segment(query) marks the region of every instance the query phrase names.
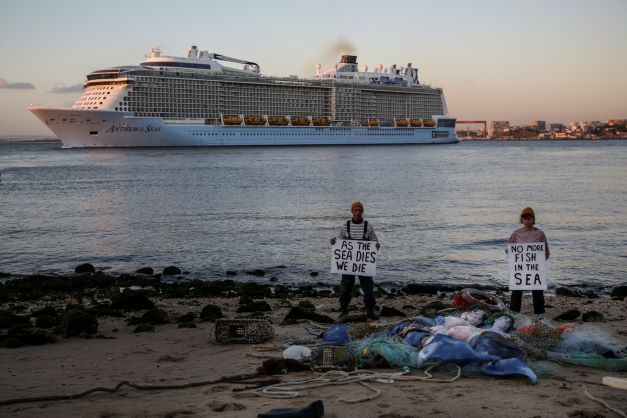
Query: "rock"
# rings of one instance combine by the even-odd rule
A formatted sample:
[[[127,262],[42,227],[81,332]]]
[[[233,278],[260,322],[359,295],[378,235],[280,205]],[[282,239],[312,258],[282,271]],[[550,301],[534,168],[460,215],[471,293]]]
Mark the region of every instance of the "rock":
[[[129,325],[134,326],[138,325],[142,323],[142,321],[141,317],[137,316],[133,316],[126,318],[125,322]]]
[[[40,328],[52,328],[60,325],[61,317],[58,311],[52,307],[47,306],[41,309],[32,313],[32,317],[36,318],[36,326]]]
[[[274,276],[273,276],[269,278],[270,282],[277,282],[278,280],[278,278]]]
[[[319,273],[315,271],[311,271],[313,272],[310,272],[310,277],[315,277],[319,275]]]
[[[126,290],[112,299],[111,309],[121,309],[125,311],[135,311],[140,310],[151,309],[155,307],[154,303],[141,291],[132,291]]]
[[[269,285],[262,284],[256,283],[247,283],[242,285],[239,291],[241,296],[252,298],[263,298],[272,296],[272,291]]]
[[[85,312],[79,309],[72,309],[72,310],[64,314],[60,325],[63,336],[67,338],[75,336],[79,336],[82,334],[92,335],[97,333],[98,325],[97,319]]]
[[[380,315],[382,317],[390,317],[395,316],[402,317],[406,317],[407,315],[403,312],[397,309],[392,307],[385,306],[381,308]]]
[[[156,325],[169,323],[170,321],[169,317],[166,311],[156,308],[154,308],[149,310],[142,315],[142,323]]]
[[[248,296],[240,296],[239,302],[239,305],[243,305],[253,303],[254,301],[254,299]]]
[[[589,290],[584,293],[584,295],[589,299],[595,299],[599,298],[598,294],[591,290]]]
[[[409,295],[424,294],[432,295],[436,295],[438,291],[438,287],[431,285],[426,285],[411,283],[402,288],[403,292]]]
[[[178,317],[175,320],[176,323],[181,323],[192,322],[195,318],[196,317],[195,313],[191,312],[188,312],[188,313]]]
[[[434,317],[438,315],[440,310],[446,309],[451,307],[451,305],[447,304],[442,303],[444,302],[439,301],[435,301],[426,305],[421,309],[420,313],[423,315],[430,317]]]
[[[85,263],[77,266],[76,265],[75,272],[76,273],[94,273],[95,271],[95,269],[93,265],[89,263]]]
[[[611,297],[620,299],[624,299],[627,295],[627,285],[622,285],[624,286],[619,286],[614,288],[611,293]]]
[[[293,307],[288,313],[283,320],[283,324],[292,324],[296,323],[300,320],[311,320],[315,322],[331,324],[335,321],[328,316],[319,314],[305,310],[299,307]]]
[[[265,301],[257,301],[239,306],[236,312],[238,313],[247,312],[264,312],[271,311],[272,309],[269,304]]]
[[[226,271],[226,276],[236,276],[237,274],[237,272],[235,271]]]
[[[189,321],[187,322],[182,322],[178,324],[178,328],[197,328],[197,326],[193,321]]]
[[[10,328],[17,325],[24,324],[29,324],[29,317],[19,316],[7,311],[0,311],[0,328],[6,328],[4,329]]]
[[[4,278],[12,276],[11,275],[10,273],[0,272],[0,278]]]
[[[256,270],[247,271],[244,273],[258,277],[261,277],[265,275],[265,271],[261,269],[254,269]]]
[[[200,319],[204,321],[208,321],[212,322],[219,318],[223,318],[224,316],[222,312],[220,307],[216,305],[208,304],[202,310],[200,314]]]
[[[578,318],[581,314],[580,310],[574,309],[565,312],[555,317],[554,320],[569,321]]]
[[[178,267],[174,266],[169,266],[165,268],[164,267],[162,274],[163,275],[176,275],[181,274],[181,270]]]
[[[574,291],[569,289],[565,287],[559,287],[555,289],[555,295],[557,296],[572,297],[582,297],[582,293]]]
[[[153,275],[154,273],[154,272],[153,268],[149,267],[143,267],[135,271],[137,272],[135,273],[149,275]]]
[[[313,312],[315,312],[315,306],[311,301],[303,300],[299,302],[297,306],[301,308],[306,311]]]
[[[136,327],[133,331],[133,333],[150,332],[154,332],[156,329],[154,325],[146,324],[139,324],[141,325],[137,325]]]
[[[585,313],[582,315],[582,321],[585,322],[604,322],[605,320],[604,316],[600,312],[594,311],[590,311]]]

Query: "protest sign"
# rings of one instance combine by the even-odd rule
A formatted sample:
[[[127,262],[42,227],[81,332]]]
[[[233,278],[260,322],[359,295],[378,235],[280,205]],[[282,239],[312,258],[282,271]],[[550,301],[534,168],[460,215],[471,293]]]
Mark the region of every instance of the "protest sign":
[[[542,242],[536,243],[511,243],[507,245],[509,268],[509,290],[547,290],[547,266],[545,254],[545,248],[546,244]]]
[[[346,240],[339,240],[332,246],[331,269],[332,273],[350,274],[364,276],[376,276],[376,263],[377,255],[376,242],[372,241]]]

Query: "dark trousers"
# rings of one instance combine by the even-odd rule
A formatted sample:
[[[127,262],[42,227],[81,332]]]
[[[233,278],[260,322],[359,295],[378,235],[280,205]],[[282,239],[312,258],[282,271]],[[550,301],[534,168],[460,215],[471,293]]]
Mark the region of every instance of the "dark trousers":
[[[351,294],[355,283],[355,275],[342,275],[340,287],[340,304],[341,312],[347,312],[352,296]],[[361,288],[363,292],[363,298],[366,310],[373,310],[375,305],[374,286],[373,278],[368,276],[357,276],[359,279]]]
[[[545,301],[543,293],[543,290],[532,290],[533,305],[534,309],[534,314],[541,314],[545,313]],[[522,300],[523,290],[513,290],[511,294],[511,298],[510,309],[515,312],[520,312]]]

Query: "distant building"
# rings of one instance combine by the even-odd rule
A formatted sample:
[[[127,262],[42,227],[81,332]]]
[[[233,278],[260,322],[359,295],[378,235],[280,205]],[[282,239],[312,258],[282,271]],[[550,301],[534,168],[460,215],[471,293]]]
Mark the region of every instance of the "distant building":
[[[493,137],[493,136],[497,136],[503,133],[503,131],[508,130],[509,130],[510,126],[510,125],[509,121],[491,121],[490,126],[488,129],[488,136]]]
[[[550,130],[565,130],[566,128],[566,126],[564,124],[560,123],[550,123]]]
[[[540,120],[536,120],[532,121],[532,127],[538,131],[542,132],[546,130],[546,121]]]

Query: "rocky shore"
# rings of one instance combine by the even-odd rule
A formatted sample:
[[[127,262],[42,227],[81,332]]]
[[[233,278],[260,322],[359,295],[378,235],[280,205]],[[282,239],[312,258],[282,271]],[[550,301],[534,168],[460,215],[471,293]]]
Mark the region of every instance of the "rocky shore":
[[[224,280],[196,281],[178,267],[170,266],[157,273],[145,266],[130,275],[105,273],[87,264],[76,267],[75,272],[67,275],[32,275],[17,277],[0,272],[6,281],[0,285],[0,364],[7,379],[0,386],[3,399],[77,390],[86,385],[114,384],[127,378],[145,382],[188,381],[256,370],[261,360],[249,357],[251,346],[215,346],[214,322],[220,318],[264,318],[275,327],[275,337],[266,347],[273,355],[280,356],[285,342],[304,338],[303,324],[332,324],[338,316],[337,284],[315,282],[315,273],[310,275],[308,284],[288,286],[269,280],[265,270],[226,271]],[[593,401],[581,399],[578,405],[562,401],[560,391],[578,399],[576,384],[583,381],[592,382],[606,372],[576,367],[555,366],[552,376],[533,388],[516,379],[505,380],[506,392],[511,391],[511,405],[503,409],[481,396],[490,396],[496,380],[471,378],[472,390],[457,382],[443,387],[433,383],[390,385],[388,394],[375,402],[375,406],[362,416],[406,417],[433,414],[450,417],[466,401],[468,417],[491,413],[500,416],[546,416],[542,407],[559,416],[606,416],[607,410]],[[324,398],[331,416],[351,416],[351,405],[335,403],[332,390],[310,393],[304,399],[285,401],[242,396],[234,387],[225,384],[187,392],[182,390],[159,393],[163,400],[146,407],[151,395],[138,393],[128,396],[99,394],[74,401],[6,406],[0,406],[0,415],[33,416],[62,416],[77,407],[88,416],[184,416],[253,416],[273,407],[302,405],[317,398]],[[574,289],[560,288],[547,297],[547,318],[557,323],[566,321],[585,326],[593,326],[626,348],[627,344],[627,286],[617,286],[609,296]],[[451,307],[452,295],[464,286],[433,284],[408,284],[392,288],[376,287],[377,307],[381,324],[391,323],[413,315],[433,316]],[[356,286],[351,312],[351,321],[363,321],[362,302]],[[509,296],[506,288],[477,287],[495,292],[507,305]],[[621,394],[605,389],[599,392],[612,400],[621,399]],[[548,396],[532,407],[526,397],[536,397],[541,392]],[[418,405],[406,391],[423,393],[423,404]],[[525,295],[522,312],[531,313],[531,300]],[[293,379],[309,376],[311,372],[293,373]],[[186,400],[179,410],[171,402],[179,403],[179,396]],[[428,395],[419,387],[425,385],[434,391]],[[258,355],[266,352],[261,346],[253,346]],[[346,390],[351,393],[361,391],[357,386]],[[237,279],[259,277],[257,282]],[[595,390],[604,388],[595,382]]]

